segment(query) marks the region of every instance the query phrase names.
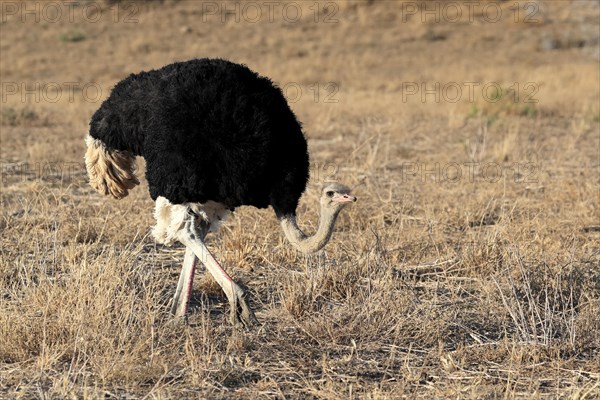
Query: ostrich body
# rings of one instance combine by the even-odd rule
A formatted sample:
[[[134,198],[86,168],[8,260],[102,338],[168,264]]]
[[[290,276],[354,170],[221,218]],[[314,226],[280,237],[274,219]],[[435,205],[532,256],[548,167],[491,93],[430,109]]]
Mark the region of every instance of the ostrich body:
[[[281,92],[269,79],[259,76],[245,66],[218,59],[199,59],[167,65],[160,69],[131,75],[116,85],[110,95],[92,117],[87,143],[86,165],[91,185],[101,193],[120,199],[139,183],[135,173],[135,155],[146,159],[146,173],[150,194],[155,203],[156,224],[152,232],[158,242],[168,244],[178,241],[186,246],[184,263],[175,294],[171,311],[178,317],[186,316],[197,261],[201,261],[224,291],[231,306],[231,319],[234,324],[251,325],[256,319],[246,300],[245,292],[233,281],[204,244],[206,234],[217,229],[221,222],[238,206],[249,205],[261,208],[272,206],[288,241],[300,251],[308,253],[320,250],[330,239],[337,216],[344,206],[356,200],[345,186],[338,184],[326,185],[320,200],[321,210],[318,231],[312,236],[306,235],[296,224],[296,209],[308,179],[309,161],[306,142],[300,125]]]

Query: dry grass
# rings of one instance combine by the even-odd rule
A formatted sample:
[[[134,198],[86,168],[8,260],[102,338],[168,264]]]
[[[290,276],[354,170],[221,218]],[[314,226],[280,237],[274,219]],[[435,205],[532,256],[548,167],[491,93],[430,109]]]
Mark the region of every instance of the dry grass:
[[[317,24],[307,2],[301,22],[288,24],[281,16],[253,23],[208,14],[195,1],[137,3],[136,24],[112,20],[116,2],[97,2],[111,15],[94,22],[83,19],[77,7],[74,22],[22,21],[11,14],[0,25],[0,69],[3,85],[0,158],[2,164],[0,278],[0,398],[324,398],[591,399],[600,397],[600,126],[597,9],[594,2],[544,2],[537,22],[513,21],[513,2],[501,3],[506,17],[496,23],[487,23],[479,10],[473,22],[421,21],[419,14],[404,20],[407,3],[381,1],[337,3],[335,24],[322,22],[329,11],[321,11]],[[83,164],[84,138],[89,118],[114,83],[129,73],[183,59],[218,56],[245,63],[282,84],[297,83],[304,93],[292,106],[305,125],[312,157],[312,181],[300,207],[300,224],[315,230],[317,190],[325,179],[337,179],[355,188],[359,202],[342,215],[333,240],[321,254],[304,258],[287,245],[271,211],[242,208],[208,244],[231,273],[248,288],[261,325],[254,332],[238,333],[227,324],[227,303],[215,282],[205,275],[196,281],[189,326],[172,325],[168,311],[183,255],[182,247],[162,248],[151,241],[152,205],[144,182],[121,202],[98,196],[88,185]],[[504,92],[493,100],[420,101],[420,94],[402,100],[405,83],[498,82]],[[76,92],[72,102],[64,92],[56,102],[11,94],[7,82],[28,85],[71,82],[99,84],[103,95],[92,103]],[[535,83],[537,103],[514,102],[514,82],[521,91],[529,81]],[[337,104],[323,101],[335,81]],[[314,97],[315,83],[320,89],[318,102]]]

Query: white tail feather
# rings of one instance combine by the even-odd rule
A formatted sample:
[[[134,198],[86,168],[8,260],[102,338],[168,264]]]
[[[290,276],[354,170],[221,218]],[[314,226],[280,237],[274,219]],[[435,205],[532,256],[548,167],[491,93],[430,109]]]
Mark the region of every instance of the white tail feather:
[[[85,157],[85,162],[91,186],[100,193],[106,195],[110,195],[118,199],[120,199],[128,195],[128,191],[138,185],[139,181],[135,174],[135,156],[126,151],[107,149],[103,142],[88,135],[86,138],[87,151]]]

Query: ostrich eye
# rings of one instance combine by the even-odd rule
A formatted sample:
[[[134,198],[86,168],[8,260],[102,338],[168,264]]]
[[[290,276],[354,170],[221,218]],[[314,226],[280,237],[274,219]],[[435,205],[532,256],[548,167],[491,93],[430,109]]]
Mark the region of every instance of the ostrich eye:
[[[326,194],[328,197],[333,197],[334,193],[333,191],[327,191]]]

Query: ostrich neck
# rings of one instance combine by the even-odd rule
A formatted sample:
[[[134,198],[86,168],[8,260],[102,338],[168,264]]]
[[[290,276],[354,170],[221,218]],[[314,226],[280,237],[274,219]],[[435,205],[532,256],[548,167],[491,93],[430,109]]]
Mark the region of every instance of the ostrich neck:
[[[334,211],[322,208],[320,216],[318,230],[314,235],[308,236],[298,227],[295,215],[284,216],[281,220],[281,225],[285,235],[289,242],[299,250],[304,253],[310,253],[318,251],[325,246],[331,237],[335,223],[340,210],[339,209]]]

